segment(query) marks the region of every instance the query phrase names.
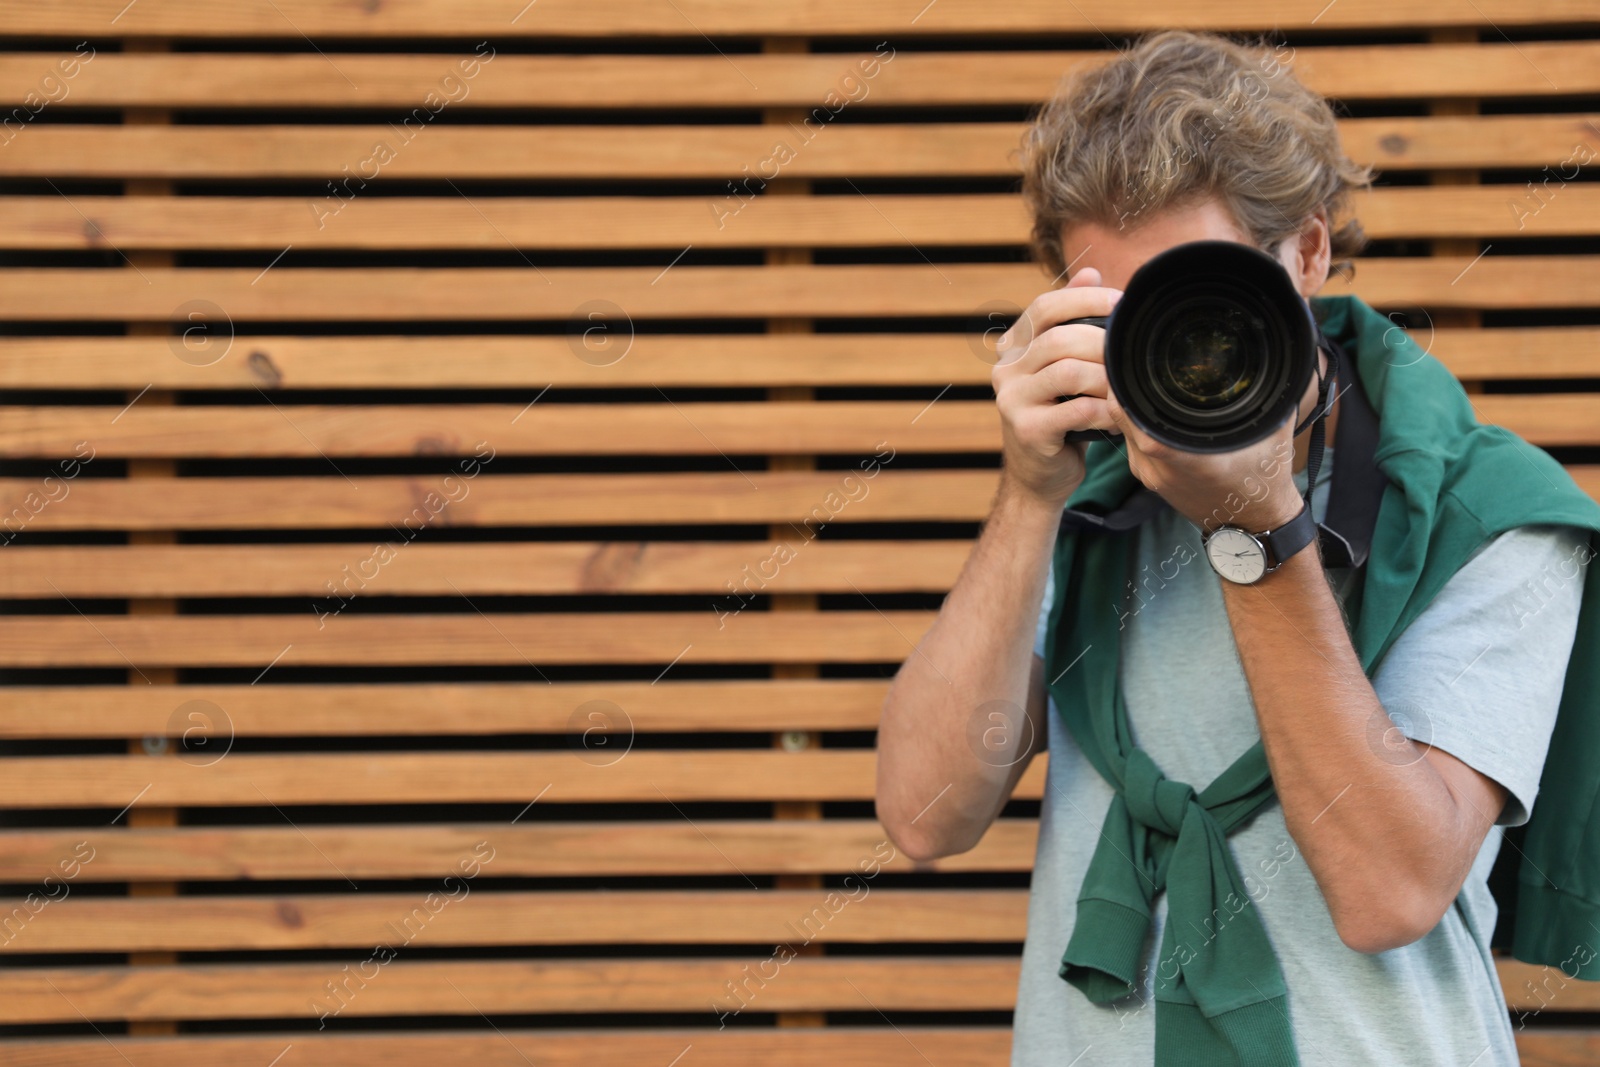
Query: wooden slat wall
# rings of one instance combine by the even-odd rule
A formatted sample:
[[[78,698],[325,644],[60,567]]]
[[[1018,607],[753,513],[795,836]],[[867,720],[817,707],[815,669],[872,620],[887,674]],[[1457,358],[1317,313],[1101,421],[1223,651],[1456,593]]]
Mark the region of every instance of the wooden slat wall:
[[[1044,765],[1032,767],[1002,819],[972,853],[918,866],[896,853],[872,818],[873,728],[890,676],[931,620],[991,502],[999,441],[979,332],[1045,284],[1027,258],[1013,151],[1029,112],[1061,78],[1146,29],[1181,26],[1277,34],[1306,82],[1339,101],[1346,148],[1382,175],[1358,206],[1374,244],[1357,265],[1357,291],[1405,325],[1467,384],[1481,413],[1548,448],[1600,495],[1600,184],[1600,2],[1344,0],[1328,5],[830,0],[767,6],[720,0],[312,2],[308,0],[0,2],[0,600],[0,952],[0,1062],[25,1065],[356,1064],[1005,1064]],[[1548,969],[1500,962],[1525,1064],[1593,1062],[1595,991]]]

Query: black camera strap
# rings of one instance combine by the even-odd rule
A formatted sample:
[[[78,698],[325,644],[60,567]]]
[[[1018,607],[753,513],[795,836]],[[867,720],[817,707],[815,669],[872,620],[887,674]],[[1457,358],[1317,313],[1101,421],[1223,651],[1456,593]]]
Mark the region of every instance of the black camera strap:
[[[1326,419],[1338,397],[1333,388],[1338,379],[1341,350],[1327,339],[1318,324],[1316,332],[1318,346],[1327,354],[1327,372],[1318,367],[1318,394],[1316,407],[1311,415],[1295,427],[1291,437],[1297,437],[1305,428],[1308,421],[1311,425],[1311,434],[1308,447],[1307,484],[1303,497],[1309,509],[1325,447],[1325,429]]]

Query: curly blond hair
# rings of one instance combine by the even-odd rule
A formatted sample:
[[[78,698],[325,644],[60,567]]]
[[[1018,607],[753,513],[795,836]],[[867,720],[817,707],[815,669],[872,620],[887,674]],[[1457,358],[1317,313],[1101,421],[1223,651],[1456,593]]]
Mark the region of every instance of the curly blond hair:
[[[1346,158],[1329,102],[1293,78],[1281,46],[1245,45],[1211,34],[1167,30],[1141,39],[1133,48],[1108,62],[1070,75],[1028,128],[1022,147],[1023,194],[1033,220],[1031,250],[1042,267],[1058,277],[1067,270],[1061,242],[1062,227],[1087,222],[1130,229],[1160,210],[1216,197],[1257,245],[1268,250],[1297,231],[1321,207],[1329,219],[1333,266],[1343,269],[1364,244],[1362,229],[1349,210],[1350,191],[1371,185],[1371,171]]]

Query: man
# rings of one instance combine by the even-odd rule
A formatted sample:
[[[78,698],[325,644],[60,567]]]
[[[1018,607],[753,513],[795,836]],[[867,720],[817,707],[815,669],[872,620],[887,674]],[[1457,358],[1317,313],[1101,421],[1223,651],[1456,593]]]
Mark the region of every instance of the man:
[[[972,849],[1007,801],[1037,748],[1050,749],[1012,1049],[1015,1064],[1516,1064],[1515,1043],[1489,948],[1497,909],[1486,883],[1506,828],[1527,822],[1538,791],[1578,620],[1594,507],[1551,460],[1498,429],[1471,426],[1469,402],[1442,367],[1355,298],[1312,298],[1361,241],[1346,196],[1368,178],[1342,155],[1331,110],[1265,51],[1190,33],[1162,33],[1074,80],[1039,114],[1026,143],[1024,181],[1038,259],[1066,285],[1041,294],[1002,340],[993,379],[1003,430],[1003,470],[990,518],[936,620],[895,678],[880,721],[877,813],[897,846],[924,860]],[[1314,380],[1294,417],[1261,443],[1229,454],[1194,455],[1160,445],[1132,424],[1106,386],[1102,329],[1067,320],[1109,314],[1134,270],[1167,247],[1207,238],[1252,245],[1277,258],[1328,334],[1317,375],[1338,399],[1322,411]],[[1326,530],[1263,574],[1226,577],[1207,559],[1206,536],[1225,526],[1267,539],[1307,508]],[[1116,536],[1062,513],[1070,497],[1101,518],[1140,482],[1166,505]],[[1367,482],[1384,496],[1376,519],[1329,503],[1340,465],[1347,498]],[[1318,415],[1327,444],[1308,505],[1303,496]],[[1066,433],[1090,428],[1123,434],[1119,446],[1066,444]],[[1341,427],[1365,444],[1346,462]]]

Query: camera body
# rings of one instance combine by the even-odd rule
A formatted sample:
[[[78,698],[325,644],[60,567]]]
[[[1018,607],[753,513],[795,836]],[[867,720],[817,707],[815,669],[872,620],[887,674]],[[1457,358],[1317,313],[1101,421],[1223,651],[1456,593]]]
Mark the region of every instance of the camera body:
[[[1207,240],[1176,245],[1149,260],[1135,272],[1110,316],[1068,320],[1106,328],[1105,361],[1109,387],[1133,423],[1156,440],[1180,450],[1202,453],[1230,452],[1261,441],[1294,414],[1317,368],[1317,328],[1309,308],[1280,262],[1254,248],[1236,242]],[[1101,439],[1102,431],[1069,432],[1068,441]]]

